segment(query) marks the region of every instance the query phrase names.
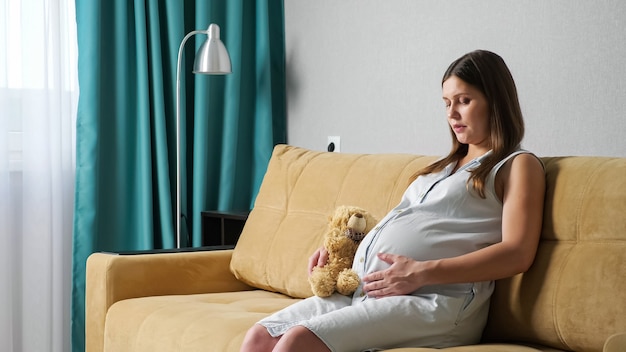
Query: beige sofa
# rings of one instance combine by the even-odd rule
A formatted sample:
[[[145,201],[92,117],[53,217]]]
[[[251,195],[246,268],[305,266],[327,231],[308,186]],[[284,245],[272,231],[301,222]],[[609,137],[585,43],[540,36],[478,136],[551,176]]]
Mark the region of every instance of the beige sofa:
[[[237,351],[247,329],[258,320],[311,294],[307,281],[306,267],[309,255],[318,247],[329,215],[336,206],[344,204],[361,206],[380,218],[398,202],[412,173],[433,161],[433,157],[400,154],[364,155],[316,152],[296,147],[281,145],[276,147],[254,206],[235,250],[225,250],[133,255],[93,254],[87,262],[86,316],[86,339],[88,352],[157,351]],[[543,157],[547,170],[547,193],[542,237],[535,263],[527,273],[497,282],[488,322],[481,345],[450,348],[442,351],[468,352],[475,351],[522,352],[527,351],[589,351],[626,352],[626,159],[597,157]],[[413,348],[400,351],[436,351],[428,348]]]

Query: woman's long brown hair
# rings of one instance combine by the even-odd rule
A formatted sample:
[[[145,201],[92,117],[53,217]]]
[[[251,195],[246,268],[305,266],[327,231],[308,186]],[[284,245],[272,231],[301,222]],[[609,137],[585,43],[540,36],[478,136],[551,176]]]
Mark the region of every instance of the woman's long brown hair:
[[[524,124],[516,87],[512,76],[503,59],[492,51],[478,50],[466,54],[453,62],[446,71],[442,79],[442,85],[450,76],[455,76],[480,90],[486,97],[489,107],[490,144],[492,152],[478,167],[471,171],[471,175],[468,181],[478,193],[481,198],[485,198],[485,185],[488,174],[495,165],[519,147],[524,134]],[[452,149],[447,156],[419,171],[411,177],[410,182],[414,181],[418,176],[440,171],[453,162],[457,162],[467,154],[469,145],[460,143],[455,136],[454,131],[450,128],[452,139]]]

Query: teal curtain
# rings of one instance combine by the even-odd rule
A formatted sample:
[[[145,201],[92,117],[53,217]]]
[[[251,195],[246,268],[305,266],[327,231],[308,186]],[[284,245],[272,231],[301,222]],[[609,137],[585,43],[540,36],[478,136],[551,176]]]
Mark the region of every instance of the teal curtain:
[[[176,70],[178,49],[183,37],[192,30],[208,28],[210,22],[221,26],[221,38],[230,53],[233,73],[226,76],[195,76],[191,72],[195,52],[205,38],[199,34],[187,42],[182,70],[183,107],[181,140],[182,148],[182,210],[185,215],[184,245],[201,246],[200,212],[204,210],[240,210],[252,207],[274,145],[286,141],[283,0],[100,0],[76,0],[76,11],[78,35],[80,93],[77,124],[77,163],[73,250],[72,325],[72,351],[84,351],[85,262],[88,256],[95,251],[117,251],[171,248],[175,246],[176,159],[175,132]]]

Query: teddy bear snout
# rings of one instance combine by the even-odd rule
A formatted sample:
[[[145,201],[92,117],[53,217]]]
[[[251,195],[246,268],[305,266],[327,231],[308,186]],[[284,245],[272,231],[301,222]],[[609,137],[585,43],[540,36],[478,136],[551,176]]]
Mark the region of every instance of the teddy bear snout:
[[[347,226],[348,227],[346,231],[346,236],[356,242],[360,241],[364,238],[366,234],[364,231],[367,225],[366,220],[363,215],[364,214],[359,213],[355,213],[349,218]]]

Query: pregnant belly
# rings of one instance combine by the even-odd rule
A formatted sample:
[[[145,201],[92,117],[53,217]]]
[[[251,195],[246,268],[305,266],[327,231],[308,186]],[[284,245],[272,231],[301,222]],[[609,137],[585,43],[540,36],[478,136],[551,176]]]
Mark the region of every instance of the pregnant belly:
[[[376,253],[389,253],[406,256],[420,261],[452,257],[468,253],[488,245],[493,234],[478,231],[481,225],[474,223],[461,221],[457,219],[443,218],[431,213],[421,212],[396,217],[388,222],[376,232],[369,234],[373,235],[367,247],[366,258],[371,261],[380,262],[376,257]],[[376,268],[369,268],[380,270],[380,266],[386,267],[389,265],[377,262]]]

